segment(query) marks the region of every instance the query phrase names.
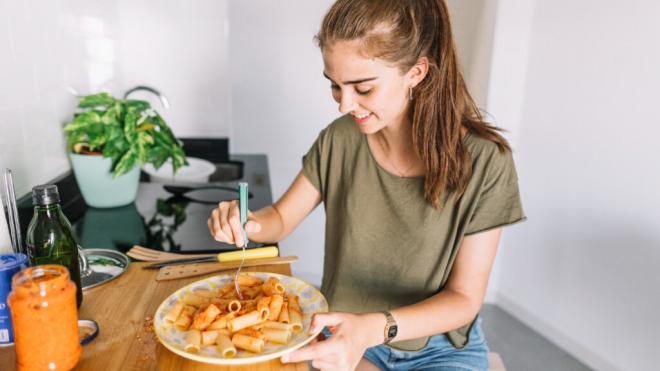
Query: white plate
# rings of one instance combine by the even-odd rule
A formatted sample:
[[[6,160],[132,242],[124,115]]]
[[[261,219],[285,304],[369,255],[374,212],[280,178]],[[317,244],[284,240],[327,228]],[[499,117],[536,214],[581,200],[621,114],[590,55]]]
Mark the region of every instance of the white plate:
[[[166,161],[159,169],[155,169],[152,164],[145,164],[142,169],[149,175],[152,182],[159,182],[174,183],[187,182],[204,183],[209,181],[209,177],[216,171],[215,165],[209,161],[203,159],[192,157],[187,157],[188,165],[179,168],[175,175],[173,172],[171,160]]]
[[[293,293],[299,296],[299,303],[303,313],[303,330],[293,334],[292,340],[286,346],[267,342],[263,352],[259,354],[239,350],[234,358],[225,358],[217,352],[215,346],[202,347],[198,353],[194,354],[185,351],[185,332],[163,324],[163,317],[174,304],[186,293],[200,289],[212,290],[223,286],[233,279],[233,274],[210,277],[190,284],[178,290],[163,301],[157,310],[154,319],[154,328],[159,341],[167,348],[182,357],[205,363],[228,365],[251,364],[265,361],[279,357],[303,346],[317,336],[320,331],[308,336],[312,313],[328,312],[328,304],[325,298],[317,289],[305,282],[293,277],[273,273],[255,272],[244,272],[243,274],[259,277],[265,281],[271,276],[278,278],[284,286],[287,293]]]

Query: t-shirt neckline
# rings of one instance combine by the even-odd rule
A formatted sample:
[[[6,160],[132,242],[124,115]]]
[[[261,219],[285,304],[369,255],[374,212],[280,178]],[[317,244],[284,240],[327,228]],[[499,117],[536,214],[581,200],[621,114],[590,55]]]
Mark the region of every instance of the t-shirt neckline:
[[[360,133],[362,142],[366,146],[369,159],[371,161],[374,163],[379,171],[384,173],[393,178],[400,179],[422,179],[426,176],[422,175],[416,176],[411,177],[399,176],[390,172],[381,166],[374,157],[368,142],[367,138],[367,134]],[[467,146],[468,140],[472,138],[472,134],[469,130],[463,138],[463,143]]]
[[[367,134],[361,134],[363,144],[366,146],[368,155],[370,161],[374,163],[377,169],[381,172],[387,174],[389,177],[401,180],[417,180],[422,179],[425,177],[424,175],[412,176],[409,177],[396,175],[390,172],[381,166],[375,158],[368,143]]]

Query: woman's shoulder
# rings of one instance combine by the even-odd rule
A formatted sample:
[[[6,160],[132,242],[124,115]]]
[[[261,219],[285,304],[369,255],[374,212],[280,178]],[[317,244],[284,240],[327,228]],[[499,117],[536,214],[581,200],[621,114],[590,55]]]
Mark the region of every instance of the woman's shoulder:
[[[473,170],[481,168],[499,168],[513,166],[513,160],[511,150],[508,148],[503,148],[501,145],[490,139],[482,137],[474,133],[470,133],[466,137],[464,141],[470,155],[472,162]]]

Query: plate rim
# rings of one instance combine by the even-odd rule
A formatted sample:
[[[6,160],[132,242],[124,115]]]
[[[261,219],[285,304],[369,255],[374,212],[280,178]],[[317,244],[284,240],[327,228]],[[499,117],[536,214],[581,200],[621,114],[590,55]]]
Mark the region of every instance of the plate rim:
[[[261,363],[277,358],[300,348],[308,344],[312,340],[317,337],[322,330],[318,330],[299,343],[292,346],[272,353],[257,355],[247,358],[230,358],[210,357],[188,352],[173,346],[164,340],[159,332],[163,325],[157,326],[160,322],[157,315],[163,308],[172,296],[178,295],[181,291],[186,289],[190,286],[209,280],[225,276],[232,277],[233,273],[227,274],[220,274],[204,278],[190,283],[178,289],[166,297],[157,308],[154,314],[154,332],[160,344],[178,356],[203,363],[219,365],[241,365]],[[329,304],[323,294],[315,287],[304,280],[293,276],[268,272],[257,271],[253,272],[242,272],[241,274],[255,275],[262,274],[279,277],[288,277],[299,281],[317,291],[320,296],[325,303],[325,312],[322,311],[314,313],[325,313],[329,311]]]
[[[91,256],[93,253],[108,254],[114,255],[114,259],[121,260],[124,264],[121,272],[114,276],[104,281],[98,282],[87,286],[83,286],[82,290],[85,291],[90,289],[95,288],[101,285],[109,282],[124,274],[128,269],[131,262],[128,256],[122,252],[118,250],[109,249],[105,248],[82,248],[82,250],[86,255],[89,251]]]

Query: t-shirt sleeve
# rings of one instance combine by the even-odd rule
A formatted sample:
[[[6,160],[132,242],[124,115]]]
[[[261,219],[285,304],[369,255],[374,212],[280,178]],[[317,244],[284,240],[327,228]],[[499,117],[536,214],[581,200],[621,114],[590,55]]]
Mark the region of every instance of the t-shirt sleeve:
[[[465,233],[467,235],[482,232],[516,223],[526,219],[522,206],[518,185],[518,179],[512,155],[510,152],[502,153],[498,152],[493,154],[486,169],[477,203]]]
[[[303,167],[303,174],[321,194],[324,197],[325,183],[325,174],[327,174],[328,159],[326,154],[328,150],[327,147],[327,133],[328,129],[326,127],[319,135],[316,140],[306,154],[302,157]]]

